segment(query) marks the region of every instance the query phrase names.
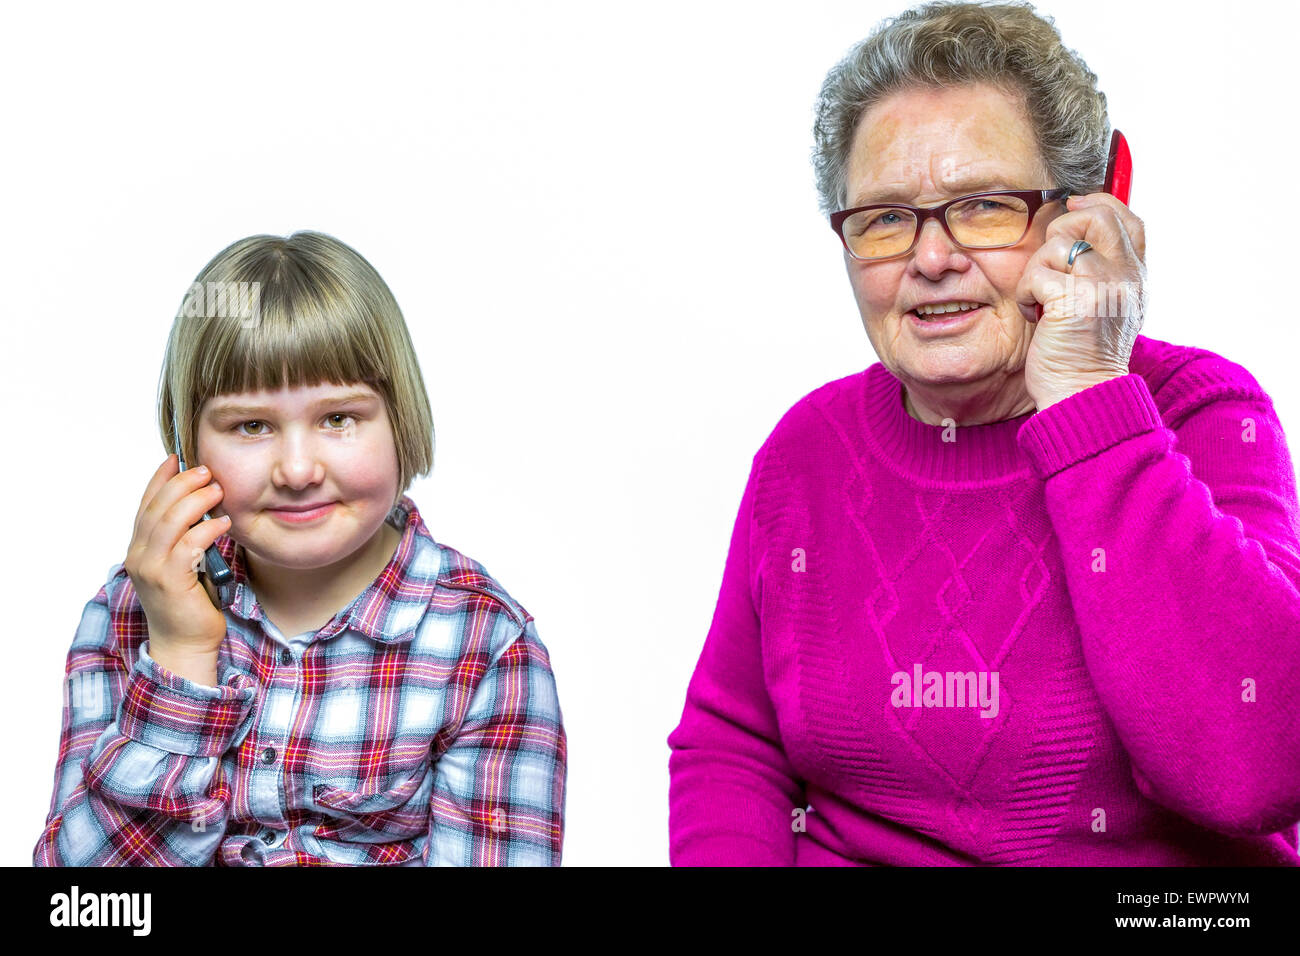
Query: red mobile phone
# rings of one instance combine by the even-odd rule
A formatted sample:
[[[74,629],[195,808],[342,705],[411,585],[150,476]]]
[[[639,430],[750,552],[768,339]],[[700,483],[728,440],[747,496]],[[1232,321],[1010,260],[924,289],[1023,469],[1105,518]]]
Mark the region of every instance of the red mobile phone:
[[[1132,162],[1130,150],[1122,133],[1116,129],[1112,134],[1103,191],[1111,194],[1127,206],[1132,182]]]
[[[1132,163],[1131,154],[1125,138],[1118,129],[1113,129],[1102,191],[1113,195],[1127,206],[1132,182]],[[1035,309],[1037,320],[1042,318],[1042,305],[1037,303]]]

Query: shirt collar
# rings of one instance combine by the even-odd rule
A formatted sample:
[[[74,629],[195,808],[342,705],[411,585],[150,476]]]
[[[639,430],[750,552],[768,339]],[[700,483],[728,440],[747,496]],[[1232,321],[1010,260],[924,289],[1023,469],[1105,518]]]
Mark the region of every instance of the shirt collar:
[[[390,561],[366,590],[315,634],[313,641],[326,640],[349,628],[366,635],[377,642],[393,644],[410,641],[427,611],[441,568],[441,551],[426,527],[413,500],[404,494],[385,520],[403,534]],[[233,574],[233,580],[219,590],[223,610],[250,622],[264,622],[265,618],[249,581],[244,547],[223,534],[215,543]]]

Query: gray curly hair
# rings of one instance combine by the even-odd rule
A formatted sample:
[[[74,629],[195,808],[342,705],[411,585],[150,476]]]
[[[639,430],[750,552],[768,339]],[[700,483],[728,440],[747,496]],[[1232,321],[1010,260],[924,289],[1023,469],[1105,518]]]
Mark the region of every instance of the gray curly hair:
[[[822,211],[827,214],[844,207],[847,197],[846,169],[859,118],[877,102],[901,90],[988,82],[1020,100],[1035,133],[1038,147],[1054,185],[1085,193],[1098,189],[1104,175],[1110,132],[1105,95],[1096,89],[1097,78],[1078,54],[1065,48],[1051,17],[1039,16],[1028,2],[987,4],[943,1],[921,4],[883,22],[828,73],[815,106],[813,161]]]

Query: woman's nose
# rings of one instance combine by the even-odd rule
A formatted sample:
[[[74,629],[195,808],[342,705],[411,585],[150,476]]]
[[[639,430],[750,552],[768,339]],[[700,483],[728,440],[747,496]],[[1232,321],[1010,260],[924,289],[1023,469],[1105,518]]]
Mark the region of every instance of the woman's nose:
[[[937,219],[930,219],[923,224],[913,253],[918,269],[926,273],[947,268],[953,253],[961,248],[953,242]]]

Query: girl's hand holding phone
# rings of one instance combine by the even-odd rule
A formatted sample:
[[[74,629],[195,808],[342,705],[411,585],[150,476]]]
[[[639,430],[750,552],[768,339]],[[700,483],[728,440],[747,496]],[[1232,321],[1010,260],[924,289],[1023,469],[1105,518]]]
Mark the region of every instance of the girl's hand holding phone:
[[[217,652],[227,633],[227,622],[197,574],[207,548],[228,529],[231,521],[226,515],[203,521],[203,515],[222,501],[223,493],[205,468],[197,467],[181,472],[174,453],[156,470],[142,498],[124,566],[140,600],[148,624],[150,657],[169,670],[205,685],[216,685]]]

